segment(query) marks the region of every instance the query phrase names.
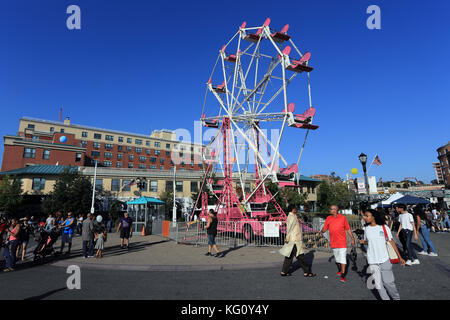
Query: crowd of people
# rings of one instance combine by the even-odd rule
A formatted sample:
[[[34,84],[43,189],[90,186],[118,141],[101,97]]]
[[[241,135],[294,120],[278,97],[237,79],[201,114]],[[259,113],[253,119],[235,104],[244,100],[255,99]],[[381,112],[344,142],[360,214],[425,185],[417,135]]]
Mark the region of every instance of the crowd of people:
[[[362,246],[367,263],[365,269],[378,276],[378,286],[375,286],[382,300],[399,300],[400,296],[396,286],[392,265],[398,263],[404,266],[410,266],[420,264],[412,239],[421,241],[423,249],[417,254],[432,256],[438,256],[429,235],[430,231],[437,232],[449,231],[447,211],[442,213],[434,207],[425,208],[419,205],[409,206],[399,204],[390,209],[379,208],[376,210],[368,208],[360,211],[362,228],[358,243]],[[320,233],[322,234],[328,231],[330,245],[338,269],[336,273],[342,283],[346,283],[347,263],[347,237],[349,237],[352,248],[352,254],[356,246],[356,241],[346,217],[339,213],[339,207],[333,204],[330,208],[330,214],[325,221]],[[289,270],[295,255],[303,269],[305,277],[315,277],[311,270],[312,266],[307,264],[304,257],[305,251],[302,240],[302,229],[300,225],[301,221],[296,214],[296,208],[291,206],[286,224],[286,236],[284,245],[279,252],[285,257],[281,273],[282,277],[291,276]],[[394,231],[402,245],[402,252],[398,249],[393,236]],[[369,279],[369,274],[365,274]]]
[[[104,221],[102,215],[94,215],[90,213],[76,217],[69,211],[65,216],[61,211],[54,214],[50,214],[45,218],[37,219],[33,216],[19,219],[15,218],[8,219],[4,216],[0,217],[0,248],[2,249],[5,262],[4,272],[14,271],[18,260],[24,261],[27,259],[26,252],[31,238],[37,242],[36,247],[33,252],[36,255],[40,254],[44,255],[49,245],[54,245],[50,240],[50,234],[55,235],[52,239],[61,238],[61,245],[58,251],[50,248],[52,253],[56,255],[63,254],[67,244],[66,255],[70,255],[72,248],[72,240],[75,235],[81,236],[82,244],[82,258],[90,258],[94,257],[99,258],[103,258],[104,245],[107,240],[107,234],[112,231],[112,218],[110,214]],[[132,220],[126,212],[120,220],[116,232],[120,232],[121,244],[121,248],[129,248],[129,239],[132,233]],[[126,247],[123,245],[126,240]]]

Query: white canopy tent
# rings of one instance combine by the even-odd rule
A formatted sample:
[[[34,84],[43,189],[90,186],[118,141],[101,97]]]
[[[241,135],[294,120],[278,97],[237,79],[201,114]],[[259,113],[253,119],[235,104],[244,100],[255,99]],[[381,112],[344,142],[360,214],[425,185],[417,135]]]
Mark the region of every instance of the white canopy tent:
[[[389,206],[396,200],[404,196],[402,193],[398,192],[394,193],[396,194],[393,194],[387,199],[383,201],[377,203],[373,205],[372,206],[373,209],[377,207],[382,207]]]

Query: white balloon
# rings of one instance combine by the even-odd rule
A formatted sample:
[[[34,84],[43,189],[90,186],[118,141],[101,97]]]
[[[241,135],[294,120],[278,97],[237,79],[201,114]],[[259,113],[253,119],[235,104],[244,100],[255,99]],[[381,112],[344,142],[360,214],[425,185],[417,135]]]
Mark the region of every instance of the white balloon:
[[[97,222],[100,222],[98,223],[102,222],[102,216],[100,215],[99,214],[96,218]]]

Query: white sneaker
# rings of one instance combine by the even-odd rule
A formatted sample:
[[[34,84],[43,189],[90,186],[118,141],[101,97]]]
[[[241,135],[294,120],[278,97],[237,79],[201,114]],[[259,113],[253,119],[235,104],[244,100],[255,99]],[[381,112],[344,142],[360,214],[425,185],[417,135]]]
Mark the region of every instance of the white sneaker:
[[[434,257],[438,256],[438,254],[434,252],[429,253],[429,256],[434,256]]]
[[[409,266],[413,265],[412,264],[411,260],[407,260],[405,264]]]
[[[419,265],[420,263],[421,262],[417,259],[416,259],[411,263],[414,265]]]
[[[422,252],[418,252],[418,254],[425,255],[430,255],[425,251],[420,251]]]

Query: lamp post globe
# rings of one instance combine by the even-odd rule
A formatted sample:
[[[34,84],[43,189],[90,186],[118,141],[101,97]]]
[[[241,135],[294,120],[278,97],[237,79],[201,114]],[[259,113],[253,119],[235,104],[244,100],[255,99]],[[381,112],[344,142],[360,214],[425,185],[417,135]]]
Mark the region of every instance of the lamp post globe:
[[[367,155],[363,153],[362,152],[359,156],[359,159],[362,165],[364,166],[367,162]]]

